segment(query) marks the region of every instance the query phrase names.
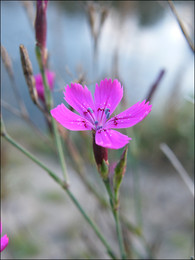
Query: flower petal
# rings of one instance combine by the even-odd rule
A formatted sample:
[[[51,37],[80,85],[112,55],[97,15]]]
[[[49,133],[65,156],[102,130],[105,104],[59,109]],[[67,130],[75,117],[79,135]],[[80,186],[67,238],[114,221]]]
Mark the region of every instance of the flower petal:
[[[40,73],[36,75],[34,75],[35,81],[35,86],[39,97],[43,102],[44,100],[44,87],[41,74]],[[50,87],[50,90],[53,90],[55,77],[55,73],[51,71],[46,70],[46,75],[49,87]]]
[[[96,120],[93,113],[95,109],[94,108],[94,104],[91,92],[90,92],[86,86],[83,87],[83,86],[77,83],[71,83],[71,86],[67,85],[65,88],[64,94],[65,96],[64,98],[69,105],[73,107],[76,111],[80,113],[80,115],[84,117],[93,123],[96,121]]]
[[[114,129],[125,128],[130,127],[140,122],[141,121],[150,113],[152,105],[149,105],[149,102],[145,103],[145,99],[142,103],[139,102],[135,104],[131,107],[121,113],[116,116],[115,116],[108,121],[107,122],[104,127],[105,128],[116,128]]]
[[[61,125],[70,130],[77,131],[87,130],[91,130],[93,126],[88,120],[74,113],[68,109],[66,107],[64,104],[60,104],[55,108],[50,111],[52,116],[58,121]]]
[[[106,110],[104,109],[109,109],[109,114],[111,115],[121,100],[123,95],[123,88],[118,80],[116,79],[112,82],[111,78],[110,80],[106,79],[101,81],[99,87],[97,83],[96,85],[95,92],[95,102],[97,113],[98,114],[97,116],[99,120],[100,116],[100,112],[101,114]]]
[[[53,90],[55,77],[55,73],[52,71],[47,70],[46,73],[47,78],[50,89]]]
[[[100,146],[112,149],[118,149],[123,147],[130,142],[128,141],[132,139],[127,136],[122,134],[114,130],[108,129],[102,129],[97,131],[96,130],[95,140],[96,144]]]
[[[9,242],[9,237],[8,239],[7,234],[6,234],[2,237],[1,238],[1,243],[0,252],[2,252],[7,246]]]

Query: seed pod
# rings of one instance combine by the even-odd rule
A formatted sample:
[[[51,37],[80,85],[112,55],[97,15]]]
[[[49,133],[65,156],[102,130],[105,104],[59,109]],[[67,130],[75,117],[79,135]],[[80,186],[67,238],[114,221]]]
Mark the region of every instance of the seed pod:
[[[27,85],[28,85],[29,92],[32,100],[36,105],[38,101],[38,95],[35,86],[35,78],[34,80],[32,65],[30,60],[29,57],[27,50],[24,46],[25,45],[20,45],[20,52],[21,60],[23,71]]]
[[[95,135],[93,132],[93,150],[96,163],[97,164],[98,170],[101,175],[103,179],[107,179],[108,175],[108,164],[109,166],[108,159],[108,149],[104,147],[100,146],[95,143]]]

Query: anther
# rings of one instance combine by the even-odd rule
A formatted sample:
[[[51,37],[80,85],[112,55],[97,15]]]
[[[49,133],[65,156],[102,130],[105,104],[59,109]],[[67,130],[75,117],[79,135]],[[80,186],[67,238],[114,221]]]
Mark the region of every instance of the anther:
[[[86,110],[89,112],[93,113],[93,111],[90,107]]]
[[[106,108],[104,112],[105,112],[106,115],[109,113],[110,115],[109,111],[110,113],[110,109],[108,108]]]
[[[107,112],[106,117],[107,120],[110,116],[110,112]]]

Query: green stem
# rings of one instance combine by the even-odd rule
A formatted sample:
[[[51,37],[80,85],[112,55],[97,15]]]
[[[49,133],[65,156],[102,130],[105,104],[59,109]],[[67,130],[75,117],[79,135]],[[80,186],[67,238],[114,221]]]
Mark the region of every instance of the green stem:
[[[81,213],[93,229],[94,230],[96,234],[102,242],[107,249],[108,254],[110,255],[112,259],[117,259],[115,255],[113,253],[110,247],[107,243],[107,242],[98,229],[94,222],[92,221],[81,207],[80,205],[73,195],[68,188],[67,190],[66,190],[69,196],[74,203],[77,207]]]
[[[63,152],[62,144],[61,140],[57,127],[55,119],[52,116],[51,118],[51,122],[53,127],[54,133],[56,144],[58,150],[58,154],[60,159],[61,166],[64,178],[64,179],[67,183],[68,179],[67,169],[66,165]],[[46,91],[47,89],[48,91],[49,87],[47,81],[47,80],[44,68],[43,70],[42,68],[41,71],[43,82]],[[52,99],[50,91],[49,92],[48,94],[47,92],[47,96],[46,100],[48,101],[48,107],[47,107],[49,111],[50,111],[52,104]]]
[[[8,134],[4,133],[2,133],[2,136],[11,144],[16,148],[19,150],[33,161],[43,169],[58,183],[63,189],[67,187],[67,186],[66,182],[63,181],[48,168],[47,167],[47,166],[40,161],[28,151],[20,145],[13,140]]]
[[[36,44],[35,51],[37,59],[37,60],[39,67],[42,77],[44,88],[44,95],[47,109],[48,109],[49,112],[52,107],[52,98],[49,86],[47,80],[45,73],[45,70],[42,59],[42,55],[40,47],[37,45]]]
[[[7,141],[33,161],[43,169],[60,185],[66,192],[75,205],[78,209],[85,219],[89,224],[92,228],[107,250],[108,253],[112,259],[117,259],[108,243],[101,233],[98,228],[95,224],[85,212],[77,200],[72,193],[68,188],[67,183],[63,181],[54,173],[48,168],[40,161],[28,151],[20,145],[13,140],[5,131],[5,129],[3,124],[1,121],[3,132],[2,130],[1,134]]]
[[[60,160],[61,165],[64,178],[65,181],[68,182],[68,176],[67,169],[65,161],[64,156],[62,145],[61,139],[59,134],[55,120],[52,116],[51,119],[52,124],[54,132],[54,133],[57,149],[58,149],[58,153]]]
[[[112,211],[113,211],[114,208],[113,197],[112,191],[110,186],[109,179],[104,179],[106,180],[103,180],[107,191],[109,196],[110,203]]]
[[[136,219],[137,223],[136,223],[140,230],[142,230],[142,214],[141,199],[140,186],[140,182],[139,173],[137,169],[137,164],[136,153],[135,155],[132,149],[130,149],[129,151],[130,161],[129,159],[131,166],[132,164],[133,181],[133,185],[134,201],[135,211]],[[136,145],[136,142],[133,143]],[[134,135],[135,137],[135,132]],[[136,136],[135,139],[136,141]]]
[[[120,225],[118,209],[118,202],[116,206],[115,203],[113,200],[113,194],[110,186],[109,179],[105,179],[107,180],[104,180],[104,183],[109,196],[110,202],[111,207],[115,222],[117,235],[120,249],[121,257],[122,259],[126,259],[126,255],[124,246],[124,242],[122,236],[121,228]]]
[[[50,111],[51,107],[52,109],[52,104],[53,102],[50,90],[47,79],[45,72],[45,69],[44,68],[40,68],[40,70],[42,77],[44,88],[44,93],[46,104],[48,110]]]
[[[131,129],[131,137],[132,137],[134,141],[133,146],[131,144],[129,151],[129,161],[132,168],[133,178],[133,189],[134,199],[135,215],[137,223],[136,224],[140,230],[141,232],[142,230],[142,222],[143,224],[142,217],[142,211],[140,185],[140,180],[139,173],[137,168],[138,162],[137,158],[138,150],[137,152],[139,142],[138,137],[136,133],[132,127]],[[130,135],[129,131],[126,133]]]
[[[119,243],[121,255],[122,259],[126,259],[126,255],[124,245],[122,234],[120,224],[119,217],[119,213],[117,209],[116,208],[113,212],[115,220],[117,233]]]
[[[43,66],[40,48],[37,45],[36,47],[36,51],[37,59],[42,77],[44,88],[44,93],[46,104],[47,110],[50,111],[52,107],[52,103],[53,103],[51,92],[49,87],[46,75],[44,66]],[[61,139],[58,131],[55,119],[52,117],[51,116],[51,121],[54,132],[55,139],[59,157],[60,158],[60,162],[64,178],[65,181],[68,182],[68,176],[67,169],[64,156]]]

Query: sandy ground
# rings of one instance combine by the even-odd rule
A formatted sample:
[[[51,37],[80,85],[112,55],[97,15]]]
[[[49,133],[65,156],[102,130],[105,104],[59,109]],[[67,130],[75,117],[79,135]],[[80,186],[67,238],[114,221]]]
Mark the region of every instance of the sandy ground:
[[[10,243],[7,249],[1,255],[2,259],[31,258],[46,259],[86,259],[90,258],[107,259],[107,253],[99,240],[65,193],[45,172],[19,152],[9,145],[6,149],[9,159],[9,163],[5,165],[2,171],[2,182],[1,186],[3,197],[1,207],[1,218],[3,225],[3,233],[7,233],[10,239]],[[193,229],[194,213],[193,198],[189,191],[176,172],[170,168],[169,171],[161,169],[152,170],[142,166],[138,171],[140,178],[140,182],[143,228],[144,237],[149,245],[153,245],[154,259],[189,259],[194,254],[193,249],[194,236]],[[93,195],[88,192],[78,176],[71,167],[68,167],[72,191],[83,207],[95,221],[103,232],[108,241],[117,253],[119,252],[115,235],[114,224],[111,213],[102,209]],[[132,223],[136,224],[136,217],[134,204],[133,185],[133,177],[131,172],[127,171],[123,183],[121,210]],[[139,238],[131,232],[128,238],[135,251],[138,251],[146,260],[147,254],[145,247]],[[42,155],[36,154],[43,161],[60,176],[61,172],[60,167],[54,159],[48,159]],[[95,186],[100,185],[96,181],[99,177],[95,175],[93,179]],[[99,190],[104,193],[103,185]],[[94,171],[87,174],[96,174]],[[25,248],[32,248],[26,251]]]

